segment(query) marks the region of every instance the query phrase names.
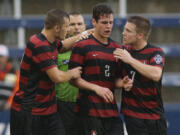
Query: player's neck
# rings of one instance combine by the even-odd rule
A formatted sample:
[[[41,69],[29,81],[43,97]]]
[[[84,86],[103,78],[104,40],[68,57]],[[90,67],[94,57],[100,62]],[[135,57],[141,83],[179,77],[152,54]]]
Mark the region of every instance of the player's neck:
[[[50,43],[52,43],[56,40],[55,39],[53,32],[50,30],[43,29],[41,33],[43,34]]]
[[[135,43],[133,44],[132,45],[133,50],[140,50],[144,48],[147,44],[147,41],[143,40],[140,40]]]
[[[98,33],[94,32],[93,35],[97,40],[104,44],[108,44],[108,38],[105,38],[99,35]]]

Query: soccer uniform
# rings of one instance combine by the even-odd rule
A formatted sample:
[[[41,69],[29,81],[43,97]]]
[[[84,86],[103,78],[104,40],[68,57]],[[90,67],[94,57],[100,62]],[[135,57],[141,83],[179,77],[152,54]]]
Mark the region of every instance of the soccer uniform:
[[[116,75],[117,75],[118,64],[113,56],[113,52],[116,48],[120,48],[121,46],[113,41],[109,37],[108,44],[103,44],[91,35],[88,39],[78,42],[73,49],[72,54],[70,60],[69,68],[73,68],[79,66],[83,67],[83,71],[81,77],[85,80],[91,83],[96,84],[100,86],[109,88],[114,93]],[[77,114],[77,119],[74,124],[75,128],[75,134],[80,135],[103,135],[107,134],[110,135],[123,134],[122,122],[118,113],[117,105],[115,100],[111,103],[107,103],[104,99],[98,96],[95,92],[79,89],[79,92],[77,100],[77,104],[75,110]]]
[[[38,33],[40,34],[33,35],[30,39],[28,43],[21,63],[20,72],[19,89],[16,93],[12,104],[11,115],[11,135],[53,135],[64,134],[64,131],[62,127],[61,121],[57,112],[57,107],[55,93],[55,88],[54,84],[50,79],[46,73],[46,70],[56,66],[57,62],[57,55],[62,45],[59,41],[55,41],[54,43],[50,43],[42,33]]]
[[[56,95],[57,99],[58,111],[62,119],[63,124],[65,128],[66,135],[71,135],[72,133],[71,127],[72,127],[73,120],[75,119],[75,115],[74,110],[77,96],[78,92],[78,88],[75,87],[70,84],[68,83],[70,82],[63,82],[65,83],[60,83],[56,84]],[[63,71],[67,71],[68,69],[68,65],[71,53],[71,51],[69,51],[62,54],[58,54],[58,68]]]
[[[161,91],[162,83],[161,85],[162,77],[158,82],[152,81],[154,80],[149,79],[142,75],[132,67],[130,65],[124,64],[123,65],[122,75],[124,76],[127,75],[133,79],[134,81],[133,86],[131,89],[131,91],[127,91],[123,90],[122,93],[122,97],[121,112],[125,115],[125,119],[128,133],[130,135],[165,135],[166,133],[166,124],[164,114],[163,102],[162,100]],[[149,44],[147,44],[143,49],[136,51],[135,51],[130,48],[128,49],[133,58],[134,58],[146,64],[159,67],[163,69],[165,60],[164,53],[162,49]]]

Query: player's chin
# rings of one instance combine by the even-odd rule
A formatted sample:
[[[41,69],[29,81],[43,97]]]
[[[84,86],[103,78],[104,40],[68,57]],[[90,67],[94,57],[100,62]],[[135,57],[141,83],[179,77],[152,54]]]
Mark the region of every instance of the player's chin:
[[[110,36],[110,34],[104,34],[103,37],[105,38],[109,38]]]
[[[62,40],[63,40],[67,37],[65,35],[57,37],[57,39]]]
[[[123,44],[127,44],[125,45],[130,44],[125,40],[123,40]]]

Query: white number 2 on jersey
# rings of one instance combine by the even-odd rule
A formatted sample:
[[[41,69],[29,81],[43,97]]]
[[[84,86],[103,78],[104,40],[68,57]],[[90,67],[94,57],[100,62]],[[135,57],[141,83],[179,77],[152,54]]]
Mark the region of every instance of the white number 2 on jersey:
[[[105,65],[105,77],[110,77],[110,66],[109,65]]]

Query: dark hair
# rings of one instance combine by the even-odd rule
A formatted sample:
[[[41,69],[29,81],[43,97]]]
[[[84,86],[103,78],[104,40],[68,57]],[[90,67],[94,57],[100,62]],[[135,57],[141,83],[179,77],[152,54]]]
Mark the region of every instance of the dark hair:
[[[113,12],[111,8],[111,6],[110,8],[107,4],[103,3],[98,3],[100,4],[96,4],[93,8],[93,14],[92,19],[93,17],[96,21],[96,23],[99,19],[101,15],[102,16],[105,14],[113,14]]]
[[[45,19],[45,29],[50,29],[54,27],[54,26],[60,24],[58,25],[62,25],[64,22],[64,18],[68,18],[69,20],[69,15],[65,12],[61,10],[57,9],[52,9],[48,11]]]
[[[151,32],[151,25],[150,21],[146,18],[141,16],[133,16],[129,18],[128,18],[127,22],[128,22],[132,23],[136,25],[136,32],[139,33],[143,33],[145,38],[147,39],[145,40],[147,40]]]

